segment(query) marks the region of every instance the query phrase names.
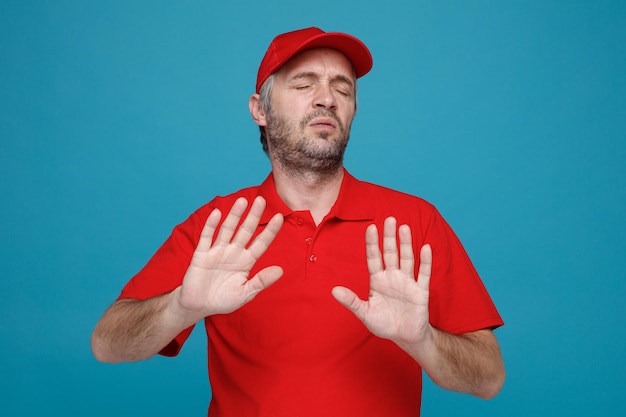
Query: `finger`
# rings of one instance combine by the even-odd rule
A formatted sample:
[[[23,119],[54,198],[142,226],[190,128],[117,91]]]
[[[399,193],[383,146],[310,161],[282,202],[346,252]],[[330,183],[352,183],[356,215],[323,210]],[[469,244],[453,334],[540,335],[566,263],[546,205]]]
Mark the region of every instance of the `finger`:
[[[213,241],[213,236],[221,218],[221,214],[220,210],[216,208],[212,211],[208,217],[202,230],[201,234],[196,250],[201,251],[208,251],[212,245]]]
[[[383,257],[385,269],[388,270],[398,269],[398,246],[396,236],[396,221],[394,217],[389,217],[384,220],[383,243]]]
[[[368,226],[366,230],[366,255],[368,270],[371,276],[384,270],[379,244],[379,238],[378,231],[376,225],[373,224]]]
[[[245,284],[248,290],[246,300],[249,301],[253,298],[260,292],[276,282],[283,274],[283,269],[278,266],[270,266],[265,268],[260,271],[253,277],[249,280]]]
[[[421,289],[429,292],[429,286],[431,274],[432,266],[432,250],[429,244],[426,244],[422,246],[420,253],[420,262],[418,272],[417,286]]]
[[[259,223],[261,217],[266,206],[266,202],[264,198],[258,195],[254,200],[250,209],[236,233],[231,243],[233,243],[243,247],[247,246],[250,239],[255,232]]]
[[[271,218],[267,225],[259,235],[254,240],[248,249],[251,255],[257,260],[267,249],[277,235],[283,224],[283,218],[282,214],[278,213]]]
[[[407,225],[402,225],[399,229],[400,253],[400,268],[402,272],[409,275],[414,278],[414,256],[412,243],[411,228]]]
[[[243,214],[248,204],[247,200],[242,197],[236,200],[223,223],[220,228],[217,236],[216,243],[220,243],[225,244],[230,242],[233,236]]]
[[[333,288],[331,292],[334,298],[342,305],[351,311],[358,318],[362,321],[364,320],[367,302],[360,299],[358,297],[353,291],[344,287],[338,286]]]

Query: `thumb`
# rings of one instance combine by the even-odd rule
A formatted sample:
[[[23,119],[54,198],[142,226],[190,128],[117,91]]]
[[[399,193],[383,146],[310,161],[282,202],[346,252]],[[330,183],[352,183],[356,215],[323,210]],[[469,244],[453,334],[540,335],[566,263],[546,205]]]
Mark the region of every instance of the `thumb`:
[[[274,283],[283,275],[283,269],[278,266],[269,266],[258,272],[254,277],[247,281],[246,285],[248,286],[250,299],[252,298],[260,292]]]
[[[364,311],[366,302],[362,300],[351,290],[344,287],[338,286],[333,288],[331,292],[334,298],[342,305],[354,313],[359,319],[363,320],[363,311]]]

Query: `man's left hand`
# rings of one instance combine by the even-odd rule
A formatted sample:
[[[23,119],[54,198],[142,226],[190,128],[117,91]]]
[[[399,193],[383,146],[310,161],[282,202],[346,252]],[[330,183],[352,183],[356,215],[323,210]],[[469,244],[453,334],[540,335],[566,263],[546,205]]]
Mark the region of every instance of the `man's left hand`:
[[[343,305],[355,314],[374,335],[391,340],[400,345],[418,345],[432,336],[428,318],[429,285],[431,272],[432,254],[430,246],[426,244],[421,248],[417,281],[414,275],[415,262],[412,244],[411,229],[406,225],[401,225],[396,234],[396,219],[389,216],[384,222],[382,254],[380,248],[378,231],[376,225],[370,225],[366,231],[366,249],[367,263],[370,276],[370,291],[368,300],[362,300],[350,289],[343,287],[335,287],[332,291],[333,296]]]

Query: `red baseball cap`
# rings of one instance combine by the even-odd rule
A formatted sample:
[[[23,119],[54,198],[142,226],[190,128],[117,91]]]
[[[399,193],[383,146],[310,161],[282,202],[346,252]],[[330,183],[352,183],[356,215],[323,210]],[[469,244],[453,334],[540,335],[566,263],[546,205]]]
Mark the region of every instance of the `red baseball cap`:
[[[257,77],[256,88],[257,94],[266,79],[283,65],[291,58],[298,53],[309,49],[321,47],[332,48],[344,54],[352,64],[357,78],[362,76],[369,72],[372,67],[373,62],[371,54],[365,44],[355,37],[339,32],[325,32],[315,26],[282,34],[275,37],[269,46],[260,64]]]

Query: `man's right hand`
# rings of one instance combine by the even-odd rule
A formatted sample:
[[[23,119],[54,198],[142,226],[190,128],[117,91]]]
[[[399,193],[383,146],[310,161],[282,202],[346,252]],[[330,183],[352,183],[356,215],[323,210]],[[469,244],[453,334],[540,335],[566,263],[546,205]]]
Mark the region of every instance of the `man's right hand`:
[[[249,280],[249,274],[254,264],[267,249],[283,225],[283,216],[277,213],[259,235],[252,239],[265,207],[264,199],[257,196],[245,218],[240,222],[248,204],[244,197],[237,200],[219,229],[221,214],[216,208],[208,217],[181,286],[169,293],[144,300],[122,299],[116,301],[104,314],[95,327],[91,341],[92,351],[97,359],[104,362],[120,362],[141,360],[155,355],[183,330],[209,315],[232,312],[251,300],[261,291],[279,279],[283,272],[279,266],[266,267]]]
[[[241,198],[237,199],[218,231],[218,227],[222,214],[217,208],[208,216],[198,244],[183,280],[181,287],[174,291],[171,306],[178,310],[191,324],[211,315],[229,313],[236,310],[251,300],[261,291],[275,282],[282,276],[283,270],[278,266],[270,266],[260,271],[253,277],[249,278],[250,271],[258,259],[267,249],[278,233],[283,223],[283,218],[281,214],[274,215],[262,232],[251,241],[266,205],[265,200],[259,196],[254,200],[248,213],[241,223],[242,217],[248,205],[247,199]]]

